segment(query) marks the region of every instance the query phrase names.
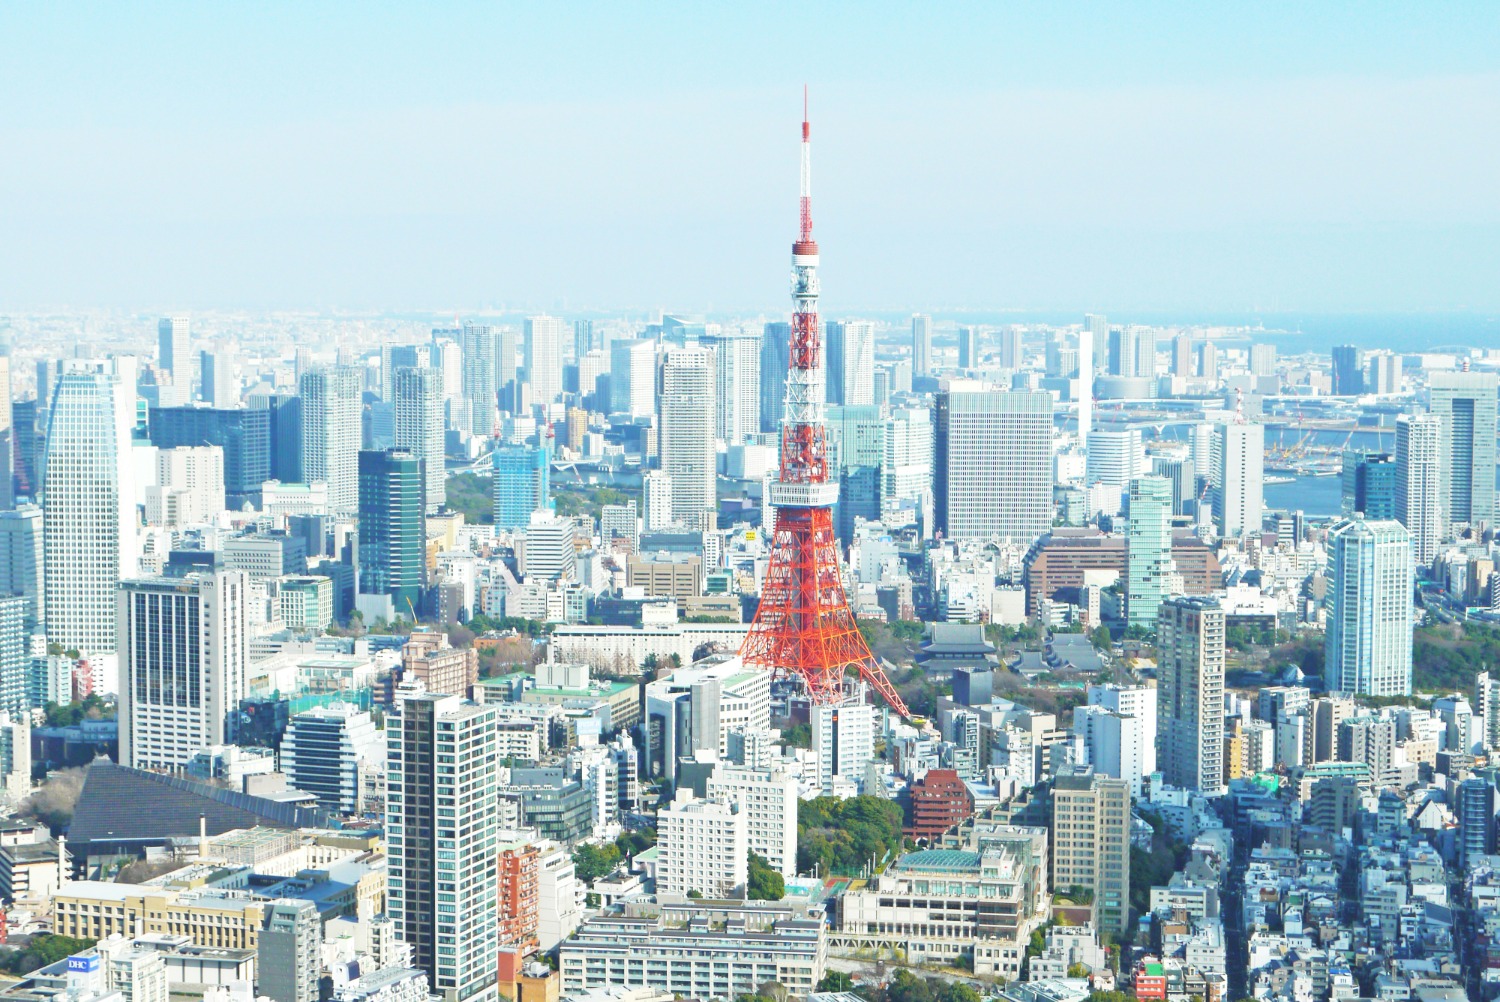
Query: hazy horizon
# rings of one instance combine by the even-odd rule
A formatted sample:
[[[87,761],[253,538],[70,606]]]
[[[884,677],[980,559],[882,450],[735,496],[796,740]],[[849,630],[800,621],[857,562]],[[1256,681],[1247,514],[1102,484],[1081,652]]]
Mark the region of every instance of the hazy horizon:
[[[1021,9],[773,6],[751,10],[612,5],[509,9],[455,3],[434,9],[159,6],[149,8],[11,6],[0,11],[0,219],[0,314],[56,309],[409,311],[427,309],[736,312],[782,310],[794,220],[802,82],[812,93],[814,207],[827,315],[905,311],[1242,315],[1437,314],[1477,318],[1489,332],[1500,309],[1500,135],[1499,15],[1493,9],[1270,5],[1242,11],[1174,4]]]

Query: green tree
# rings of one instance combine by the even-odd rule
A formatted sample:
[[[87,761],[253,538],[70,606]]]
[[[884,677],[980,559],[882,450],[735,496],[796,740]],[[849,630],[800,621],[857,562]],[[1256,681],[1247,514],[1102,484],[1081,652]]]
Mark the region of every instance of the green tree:
[[[898,970],[887,986],[886,991],[887,1002],[936,1002],[932,983],[903,968]]]
[[[16,975],[23,975],[57,962],[93,946],[96,941],[92,939],[83,939],[47,933],[35,935],[24,948],[0,951],[0,970]]]
[[[837,993],[852,992],[854,988],[854,982],[848,973],[840,971],[828,971],[818,983],[814,991],[820,993]]]
[[[934,994],[935,1002],[981,1002],[981,997],[978,991],[970,985],[960,981],[945,981],[938,981]]]
[[[873,862],[878,867],[903,846],[903,812],[899,805],[883,798],[865,795],[843,800],[831,797],[821,797],[799,803],[798,828],[798,869],[805,871],[816,868],[820,874],[857,874]]]
[[[619,848],[613,843],[603,846],[584,843],[575,847],[573,854],[576,876],[588,885],[595,880],[612,872],[620,861],[621,855]]]
[[[747,897],[751,900],[780,901],[785,895],[785,885],[783,875],[770,867],[765,858],[751,851],[749,855],[747,889]]]
[[[810,725],[806,723],[797,723],[789,726],[782,731],[783,742],[787,747],[811,749],[811,736]]]
[[[1107,652],[1111,649],[1113,641],[1109,629],[1102,624],[1090,633],[1090,641],[1098,650]]]

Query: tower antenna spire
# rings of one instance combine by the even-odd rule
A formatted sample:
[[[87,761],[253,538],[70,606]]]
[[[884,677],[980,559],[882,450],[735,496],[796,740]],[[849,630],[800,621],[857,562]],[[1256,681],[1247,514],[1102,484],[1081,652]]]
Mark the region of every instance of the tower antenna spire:
[[[840,497],[836,471],[830,473],[824,412],[825,370],[817,303],[820,290],[818,275],[819,249],[813,237],[810,204],[810,154],[807,88],[804,84],[804,116],[802,124],[799,235],[792,248],[793,306],[778,474],[765,501],[776,509],[770,556],[755,620],[740,649],[744,662],[801,678],[813,705],[834,705],[846,700],[845,673],[852,668],[904,718],[910,714],[859,631],[843,585],[831,510]]]

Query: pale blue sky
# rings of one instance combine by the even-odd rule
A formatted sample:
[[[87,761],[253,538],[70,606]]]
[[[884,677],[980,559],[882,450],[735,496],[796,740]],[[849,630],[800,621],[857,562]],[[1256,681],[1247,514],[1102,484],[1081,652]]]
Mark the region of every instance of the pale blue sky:
[[[784,310],[795,206],[800,86],[812,86],[815,212],[828,310],[1500,310],[1500,5],[958,4],[36,4],[0,1],[0,313],[63,305],[156,308],[266,307]]]

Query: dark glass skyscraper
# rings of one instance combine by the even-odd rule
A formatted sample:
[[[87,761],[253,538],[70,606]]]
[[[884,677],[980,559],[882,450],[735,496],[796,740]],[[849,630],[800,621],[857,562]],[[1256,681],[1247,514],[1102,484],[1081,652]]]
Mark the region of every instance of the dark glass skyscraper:
[[[359,595],[381,595],[389,597],[394,615],[415,618],[414,611],[420,607],[426,583],[424,470],[422,460],[408,450],[360,451],[358,459],[359,519]]]
[[[1331,359],[1332,394],[1337,395],[1361,395],[1364,391],[1363,351],[1356,345],[1342,345],[1332,348]]]
[[[160,448],[211,445],[220,446],[224,452],[224,476],[227,508],[237,509],[247,502],[260,505],[262,483],[270,477],[269,415],[267,411],[254,409],[189,407],[152,407],[149,412],[149,437],[152,444]]]
[[[1390,454],[1346,450],[1342,455],[1342,512],[1348,516],[1360,511],[1370,520],[1396,518],[1396,462]]]

